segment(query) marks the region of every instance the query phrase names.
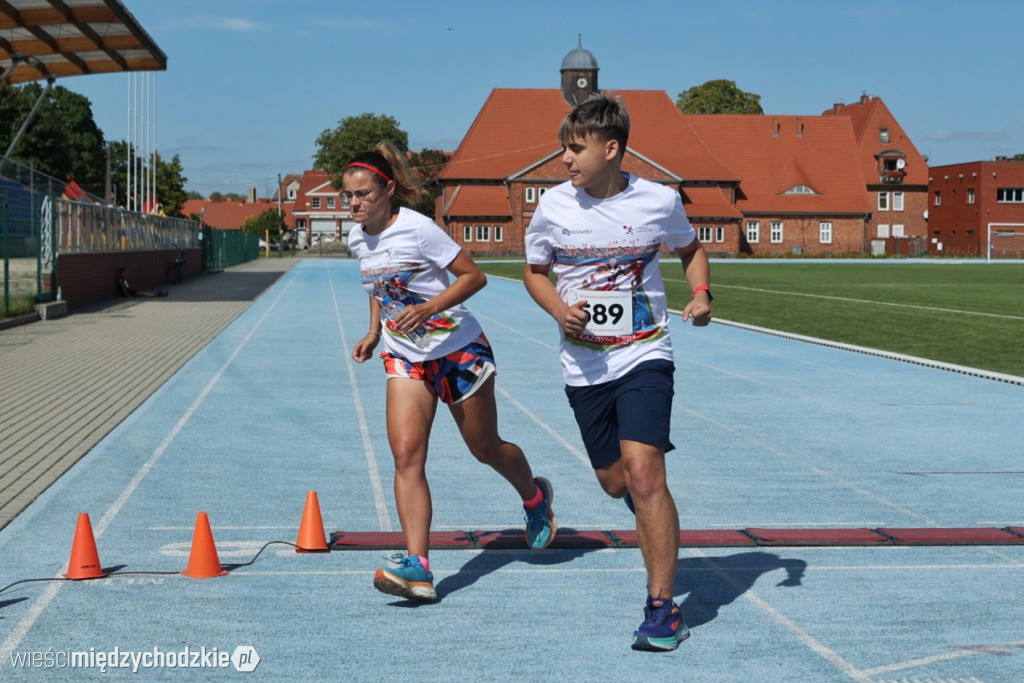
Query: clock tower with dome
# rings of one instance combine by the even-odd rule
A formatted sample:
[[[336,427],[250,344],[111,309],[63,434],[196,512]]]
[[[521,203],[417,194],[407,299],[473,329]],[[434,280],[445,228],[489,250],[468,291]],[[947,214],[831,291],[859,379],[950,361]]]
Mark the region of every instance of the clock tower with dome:
[[[597,77],[599,68],[596,60],[593,55],[582,47],[580,35],[578,47],[569,53],[563,60],[561,67],[561,81],[563,98],[571,108],[583,102],[593,93],[598,91]]]

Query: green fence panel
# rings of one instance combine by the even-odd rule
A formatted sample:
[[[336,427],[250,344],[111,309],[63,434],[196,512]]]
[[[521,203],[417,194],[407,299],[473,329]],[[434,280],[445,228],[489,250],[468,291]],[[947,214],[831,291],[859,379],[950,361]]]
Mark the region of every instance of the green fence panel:
[[[204,268],[213,271],[218,271],[259,258],[259,238],[255,234],[232,230],[222,230],[204,226],[202,234],[202,243]]]

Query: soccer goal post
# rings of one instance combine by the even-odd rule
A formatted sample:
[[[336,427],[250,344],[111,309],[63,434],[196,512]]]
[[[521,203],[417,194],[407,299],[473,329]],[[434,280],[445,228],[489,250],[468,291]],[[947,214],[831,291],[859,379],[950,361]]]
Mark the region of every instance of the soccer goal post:
[[[986,251],[986,263],[990,263],[994,253],[998,253],[1001,257],[1014,258],[1024,258],[1024,223],[1006,223],[994,222],[988,224]]]

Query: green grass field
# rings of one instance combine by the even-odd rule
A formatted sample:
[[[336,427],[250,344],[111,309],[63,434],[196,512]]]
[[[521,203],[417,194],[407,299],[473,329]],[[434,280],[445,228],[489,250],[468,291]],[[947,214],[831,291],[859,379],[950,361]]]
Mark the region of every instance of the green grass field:
[[[1024,264],[905,263],[886,261],[823,263],[764,263],[747,261],[712,263],[713,313],[720,319],[1024,377]],[[690,296],[678,259],[667,258],[661,263],[671,307],[678,309]],[[521,279],[522,268],[520,264],[479,262],[486,273]]]

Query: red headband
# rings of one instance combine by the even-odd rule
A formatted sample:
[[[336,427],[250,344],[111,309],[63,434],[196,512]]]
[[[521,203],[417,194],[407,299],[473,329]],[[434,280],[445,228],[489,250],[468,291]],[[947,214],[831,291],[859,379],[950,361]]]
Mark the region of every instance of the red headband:
[[[347,169],[354,167],[358,167],[370,170],[383,178],[387,181],[390,182],[392,179],[378,169],[370,165],[364,163],[358,162],[353,162],[348,164],[346,168]]]

